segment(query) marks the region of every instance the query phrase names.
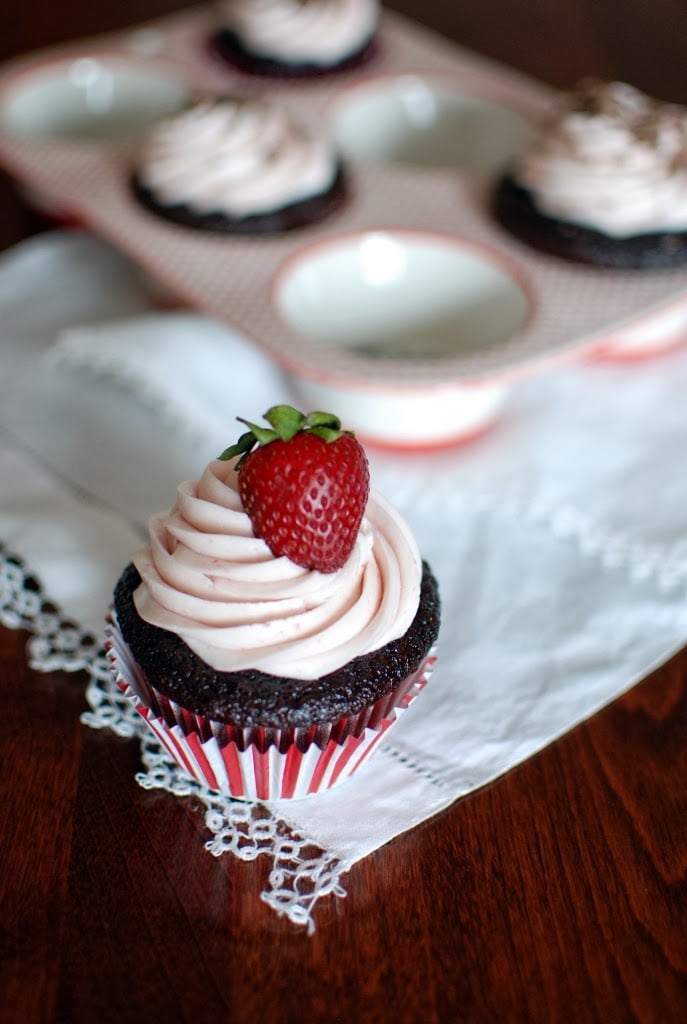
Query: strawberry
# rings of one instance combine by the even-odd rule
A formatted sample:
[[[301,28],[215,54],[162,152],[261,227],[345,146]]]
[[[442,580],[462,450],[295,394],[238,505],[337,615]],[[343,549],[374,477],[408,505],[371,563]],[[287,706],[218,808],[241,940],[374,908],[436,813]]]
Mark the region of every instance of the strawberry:
[[[363,448],[350,431],[342,431],[339,418],[327,413],[315,412],[305,415],[287,404],[269,408],[264,416],[271,428],[261,427],[239,417],[250,429],[219,457],[226,460],[241,455],[237,464],[239,492],[255,536],[263,538],[275,556],[284,555],[302,567],[328,573],[341,568],[353,549],[365,510],[369,492],[369,468]]]

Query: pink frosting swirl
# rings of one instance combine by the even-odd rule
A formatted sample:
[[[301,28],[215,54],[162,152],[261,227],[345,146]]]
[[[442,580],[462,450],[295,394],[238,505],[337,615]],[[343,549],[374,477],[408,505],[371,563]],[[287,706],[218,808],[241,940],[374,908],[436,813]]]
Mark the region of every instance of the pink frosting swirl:
[[[147,136],[139,158],[139,178],[161,204],[181,203],[200,213],[220,212],[234,218],[266,212],[321,194],[332,187],[338,171],[338,158],[328,141],[310,134],[276,105],[265,100],[226,99],[204,100],[187,110],[158,122]]]
[[[539,209],[546,214],[596,229],[609,236],[621,238],[644,233],[687,230],[687,108],[654,100],[626,83],[584,81],[554,113],[520,161],[517,171],[518,180],[531,192]]]
[[[225,0],[220,6],[220,19],[223,25],[237,34],[247,48],[255,54],[295,62],[310,62],[323,65],[344,59],[367,43],[376,30],[379,14],[379,0]]]
[[[416,543],[406,523],[386,501],[372,491],[354,550],[346,564],[336,573],[324,574],[299,567],[285,557],[275,557],[264,541],[255,537],[238,493],[237,475],[231,463],[216,460],[210,463],[199,480],[180,484],[172,511],[152,516],[149,524],[150,544],[133,559],[143,580],[133,596],[138,612],[149,623],[174,632],[207,663],[219,671],[250,669],[306,680],[314,679],[337,669],[355,657],[372,652],[404,634],[414,618],[419,601],[422,566]]]

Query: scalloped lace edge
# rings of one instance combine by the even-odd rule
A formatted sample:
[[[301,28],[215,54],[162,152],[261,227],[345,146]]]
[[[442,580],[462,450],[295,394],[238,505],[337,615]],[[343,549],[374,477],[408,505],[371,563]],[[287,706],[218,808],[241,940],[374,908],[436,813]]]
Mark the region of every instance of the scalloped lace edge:
[[[80,719],[89,728],[110,730],[118,736],[139,741],[144,771],[137,773],[136,779],[144,789],[162,789],[180,798],[195,797],[204,808],[204,825],[213,837],[205,843],[205,849],[216,858],[228,853],[247,863],[265,855],[272,861],[268,887],[260,896],[277,914],[314,933],[313,909],[322,896],[346,896],[341,879],[351,866],[291,828],[263,804],[226,798],[203,787],[190,778],[171,760],[112,679],[101,640],[61,614],[59,608],[44,595],[38,578],[26,566],[22,559],[0,543],[0,623],[7,628],[28,630],[27,655],[29,666],[36,671],[87,672],[89,679],[85,695],[90,708]]]

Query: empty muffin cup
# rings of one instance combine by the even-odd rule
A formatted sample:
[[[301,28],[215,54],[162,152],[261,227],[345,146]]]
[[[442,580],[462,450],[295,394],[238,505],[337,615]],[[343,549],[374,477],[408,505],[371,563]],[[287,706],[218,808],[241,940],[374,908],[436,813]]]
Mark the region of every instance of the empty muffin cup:
[[[333,106],[332,119],[334,136],[339,147],[348,157],[376,163],[456,169],[472,172],[489,171],[501,168],[519,151],[530,134],[530,122],[519,112],[491,99],[466,93],[439,76],[431,78],[413,74],[371,79],[342,91]]]
[[[119,54],[102,52],[49,61],[20,71],[6,90],[0,121],[4,129],[17,137],[64,143],[104,142],[135,138],[154,121],[179,110],[189,101],[190,93],[185,83],[171,73]]]
[[[504,380],[469,376],[469,357],[505,343],[524,325],[531,307],[526,288],[496,252],[435,231],[381,230],[347,234],[313,244],[291,257],[280,269],[273,286],[273,301],[291,336],[282,357],[297,392],[311,405],[337,406],[345,421],[367,439],[399,447],[423,447],[465,439],[487,426],[499,410],[506,387]]]

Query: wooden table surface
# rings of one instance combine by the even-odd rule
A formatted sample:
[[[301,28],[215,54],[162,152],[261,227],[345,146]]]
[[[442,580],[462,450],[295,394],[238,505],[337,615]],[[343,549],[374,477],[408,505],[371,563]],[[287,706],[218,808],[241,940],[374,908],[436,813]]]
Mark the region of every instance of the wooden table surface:
[[[136,745],[80,726],[84,681],[79,677],[33,674],[24,663],[25,635],[0,629],[0,1020],[4,1022],[248,1022],[418,1022],[685,1022],[687,1013],[687,651],[679,655],[621,699],[517,769],[364,860],[346,876],[347,899],[326,898],[318,905],[314,937],[277,916],[259,900],[268,865],[213,858],[203,850],[204,833],[192,808],[165,793],[145,792],[135,783]],[[470,46],[564,88],[586,73],[625,79],[663,98],[687,102],[684,53],[687,34],[685,0],[522,0],[516,5],[497,0],[478,5],[436,0],[397,0],[389,5]],[[173,0],[65,1],[51,5],[25,0],[3,16],[0,57],[144,19],[184,6]],[[0,179],[0,248],[42,228],[6,179]]]

